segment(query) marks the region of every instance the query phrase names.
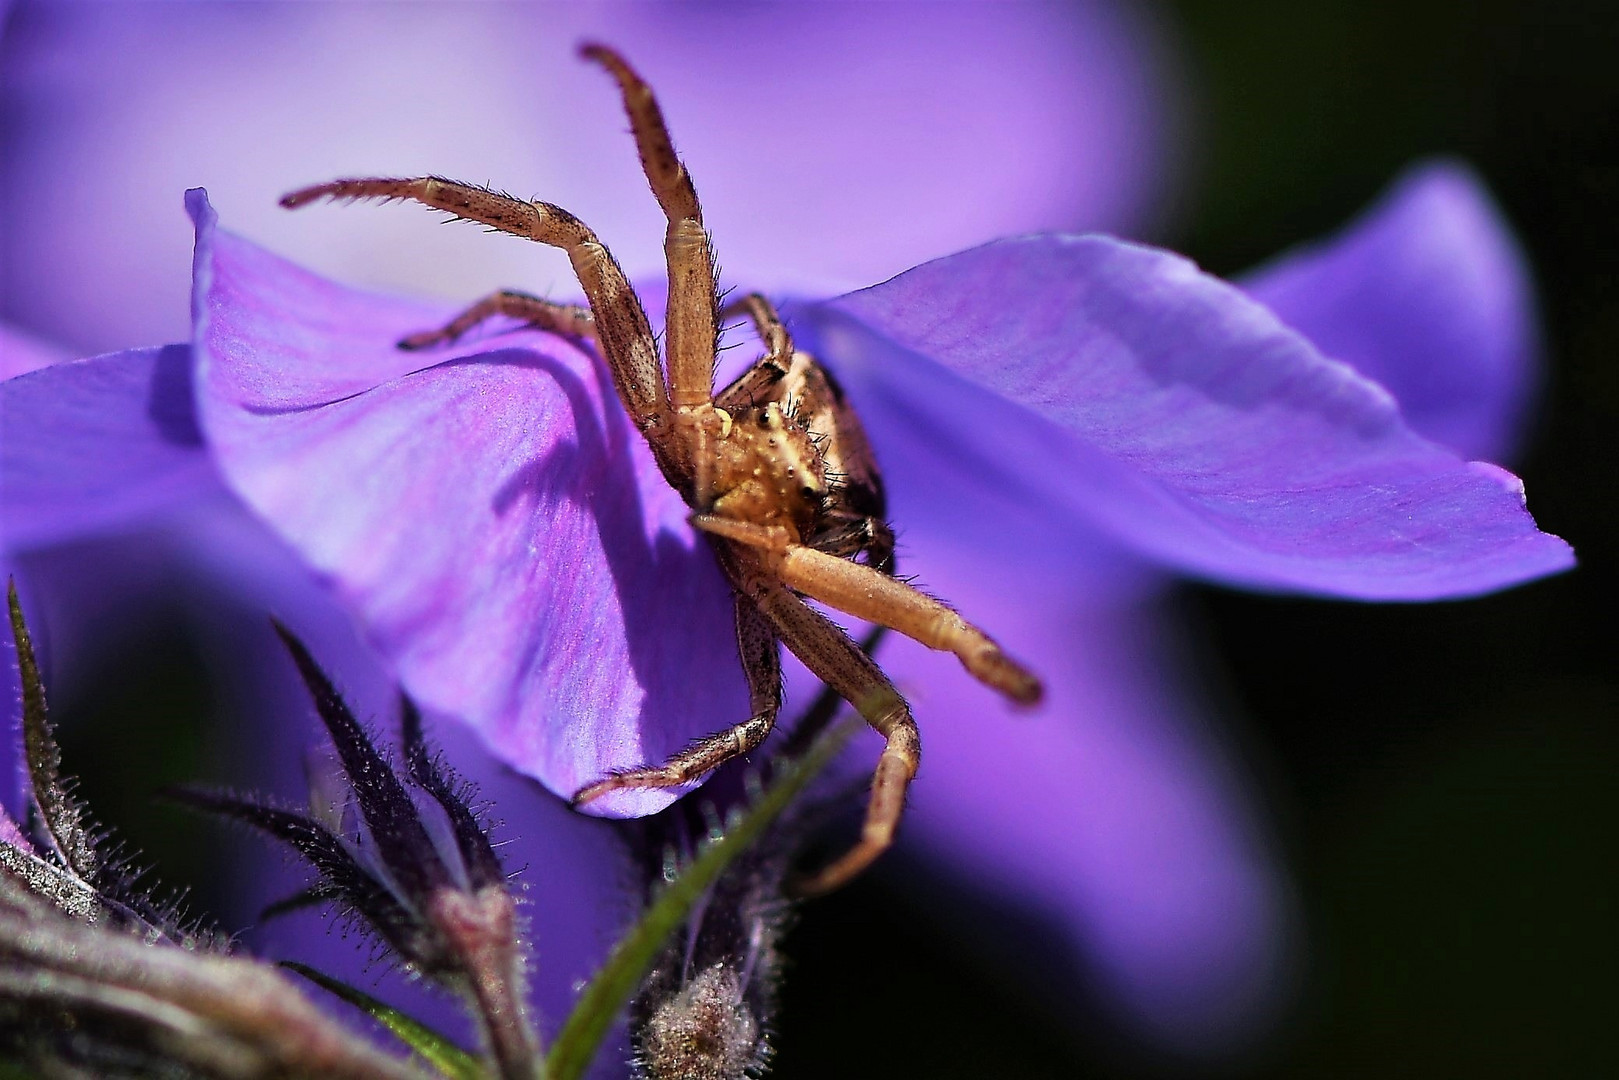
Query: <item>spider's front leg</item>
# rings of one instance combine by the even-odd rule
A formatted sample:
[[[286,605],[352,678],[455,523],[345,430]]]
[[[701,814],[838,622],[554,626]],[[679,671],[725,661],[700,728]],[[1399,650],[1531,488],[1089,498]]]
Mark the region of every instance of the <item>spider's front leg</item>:
[[[941,602],[872,567],[852,562],[793,542],[785,529],[699,513],[690,520],[700,529],[759,550],[768,568],[785,586],[857,618],[888,627],[928,647],[955,654],[971,675],[1020,704],[1036,704],[1044,694],[1039,679],[1009,656],[990,637]]]
[[[645,432],[668,421],[669,407],[654,337],[645,311],[614,258],[585,224],[564,209],[544,202],[526,202],[471,185],[434,177],[345,179],[304,188],[281,198],[282,207],[297,208],[323,198],[338,200],[371,199],[414,201],[502,231],[564,250],[589,302],[595,336],[613,376],[616,391],[639,430]],[[670,465],[660,460],[667,474]]]
[[[699,201],[691,178],[675,151],[660,108],[650,87],[617,52],[598,43],[582,46],[580,55],[601,65],[618,83],[646,177],[667,221],[665,247],[668,278],[668,303],[665,324],[665,344],[671,402],[676,409],[710,405],[719,320],[714,260]]]
[[[401,350],[414,351],[457,340],[480,324],[497,316],[503,316],[578,342],[595,338],[594,320],[589,308],[571,304],[560,304],[514,290],[502,290],[477,302],[439,329],[412,334],[396,343]]]
[[[722,435],[725,422],[712,406],[713,374],[718,342],[718,289],[712,248],[692,178],[675,152],[662,112],[650,87],[617,52],[598,43],[582,46],[580,55],[601,65],[617,81],[647,181],[666,218],[665,250],[669,299],[665,316],[665,351],[672,424],[659,430],[643,429],[659,460],[674,463],[664,470],[688,504],[706,509],[713,501],[713,446]]]
[[[659,788],[678,787],[695,780],[733,758],[746,754],[761,745],[774,727],[782,700],[779,648],[775,634],[752,600],[738,592],[734,597],[738,647],[750,693],[752,717],[727,730],[699,739],[661,765],[619,770],[579,790],[570,800],[577,807],[611,791],[627,788]]]

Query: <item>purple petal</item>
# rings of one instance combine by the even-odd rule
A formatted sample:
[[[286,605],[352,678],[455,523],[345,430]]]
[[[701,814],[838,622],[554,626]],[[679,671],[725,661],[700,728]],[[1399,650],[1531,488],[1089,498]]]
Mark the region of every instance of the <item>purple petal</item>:
[[[1386,391],[1342,364],[1328,360],[1261,306],[1178,256],[1101,237],[1040,236],[1000,242],[924,265],[884,284],[803,310],[797,328],[846,381],[861,411],[925,417],[967,449],[945,449],[932,491],[950,491],[961,475],[947,464],[976,456],[1013,479],[1027,498],[1044,499],[1049,519],[1100,526],[1132,550],[1184,571],[1240,585],[1365,599],[1422,600],[1486,592],[1570,567],[1573,555],[1564,542],[1535,530],[1518,479],[1492,466],[1470,464],[1410,432]],[[1062,532],[1040,531],[1010,541],[1033,550],[1063,543]],[[881,449],[885,432],[874,422],[873,439]]]
[[[0,543],[11,549],[34,546],[83,532],[124,527],[185,499],[220,490],[217,475],[202,445],[193,414],[187,346],[141,349],[43,368],[0,384]]]
[[[196,328],[199,412],[226,482],[324,577],[365,626],[370,640],[424,707],[470,722],[498,757],[565,796],[616,768],[663,760],[694,737],[747,717],[728,590],[708,550],[685,524],[686,508],[663,481],[593,358],[553,336],[526,332],[429,356],[399,352],[391,342],[447,318],[447,310],[366,295],[324,282],[214,226],[200,192],[191,204],[198,221]],[[643,814],[669,803],[670,792],[622,792],[590,806],[597,812]]]
[[[1083,3],[994,5],[416,4],[396,9],[337,4],[23,4],[13,13],[0,66],[0,105],[8,119],[0,180],[31,197],[0,206],[0,265],[23,269],[0,284],[0,316],[89,353],[185,336],[187,240],[170,201],[174,192],[205,182],[244,234],[272,237],[299,263],[363,287],[468,300],[498,287],[539,287],[565,279],[566,263],[531,246],[442,228],[420,209],[373,209],[287,215],[275,205],[280,193],[339,175],[447,174],[541,196],[578,212],[637,274],[661,266],[664,225],[640,173],[612,83],[573,54],[581,39],[615,44],[653,81],[702,193],[723,265],[744,289],[825,277],[858,286],[992,236],[1039,227],[1139,229],[1173,181],[1175,59],[1155,19],[1129,4],[1092,0]]]
[[[1469,457],[1503,460],[1514,449],[1537,382],[1538,337],[1532,286],[1523,253],[1478,176],[1460,163],[1440,162],[1410,169],[1374,206],[1335,237],[1286,254],[1242,278],[1241,287],[1306,336],[1326,355],[1348,363],[1392,391],[1412,429]]]
[[[978,685],[950,660],[899,640],[883,645],[882,663],[909,697],[923,730],[923,756],[906,823],[906,839],[980,895],[1024,916],[1039,934],[1037,975],[1043,998],[1067,1018],[1082,1007],[1082,989],[1131,1033],[1165,1050],[1217,1058],[1262,1035],[1275,1021],[1295,973],[1296,915],[1283,872],[1236,772],[1180,687],[1164,631],[1151,605],[1098,603],[1074,580],[1039,579],[954,556],[918,562],[925,583],[993,632],[1046,680],[1047,700],[1034,711],[1015,710]],[[1004,924],[985,934],[981,917],[965,911],[984,951],[1006,953],[1020,944]]]

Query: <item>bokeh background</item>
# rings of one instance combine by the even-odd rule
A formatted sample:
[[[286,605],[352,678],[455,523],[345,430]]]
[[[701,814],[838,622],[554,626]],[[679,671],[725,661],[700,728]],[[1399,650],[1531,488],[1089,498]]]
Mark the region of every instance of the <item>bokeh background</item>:
[[[276,6],[16,4],[0,9],[1,319],[75,354],[183,337],[190,236],[179,216],[179,187],[206,181],[235,227],[338,277],[467,298],[500,284],[552,283],[560,271],[528,251],[444,238],[431,224],[275,217],[267,202],[282,189],[390,153],[397,166],[530,185],[567,205],[640,206],[629,169],[583,179],[547,164],[554,147],[622,165],[622,124],[592,78],[572,72],[564,44],[585,31],[690,62],[648,65],[667,104],[718,79],[747,103],[732,120],[670,105],[678,140],[699,173],[726,265],[759,278],[815,208],[842,206],[890,242],[795,254],[796,276],[859,285],[971,241],[1018,229],[1105,227],[1185,251],[1215,273],[1232,274],[1346,221],[1414,157],[1452,153],[1474,163],[1518,230],[1540,286],[1548,374],[1518,468],[1541,526],[1572,541],[1582,560],[1576,573],[1482,600],[1426,606],[1369,606],[1259,597],[1188,585],[1175,595],[1185,652],[1226,736],[1239,747],[1281,840],[1308,919],[1306,975],[1279,1030],[1240,1059],[1194,1065],[1157,1058],[1051,1008],[1050,987],[970,953],[903,888],[904,862],[808,909],[793,934],[776,1076],[1045,1077],[1224,1074],[1245,1077],[1606,1075],[1619,1070],[1610,1024],[1619,1004],[1613,837],[1619,820],[1619,139],[1619,8],[1598,2],[1184,3],[1045,5],[1031,32],[1007,30],[962,53],[931,5],[894,5],[870,24],[841,8],[706,5],[559,11],[515,4],[451,20],[429,5]],[[92,803],[205,904],[224,901],[193,821],[149,802],[154,787],[233,769],[232,713],[184,567],[153,554],[152,577],[168,583],[133,616],[90,584],[40,599],[41,609],[82,613],[53,623],[67,755]],[[934,35],[951,85],[982,110],[957,109],[939,88],[885,107],[884,54]],[[817,140],[791,118],[822,86],[840,87],[903,141]],[[367,96],[311,114],[285,105],[299,80],[340,65],[370,72]],[[466,61],[533,79],[526,94],[580,96],[565,124],[520,98],[478,100]],[[964,219],[935,230],[925,189],[953,163],[980,197]],[[234,149],[235,169],[194,177],[166,144],[209,136]],[[409,127],[384,115],[424,80],[446,108]],[[794,179],[798,156],[835,166],[859,198]],[[649,206],[595,225],[608,236],[658,237]],[[725,245],[725,213],[781,224],[739,249]],[[233,130],[215,131],[208,106],[229,93],[250,102]],[[771,65],[772,36],[825,59],[786,70]],[[726,176],[764,168],[780,182],[728,191]],[[1036,159],[1010,179],[994,162],[1021,148]],[[549,45],[511,45],[512,30],[532,20]],[[419,22],[413,52],[379,30]],[[46,189],[25,182],[44,162],[55,167]],[[247,56],[286,77],[251,77]],[[995,4],[981,18],[1023,26]],[[627,263],[653,257],[629,240]]]

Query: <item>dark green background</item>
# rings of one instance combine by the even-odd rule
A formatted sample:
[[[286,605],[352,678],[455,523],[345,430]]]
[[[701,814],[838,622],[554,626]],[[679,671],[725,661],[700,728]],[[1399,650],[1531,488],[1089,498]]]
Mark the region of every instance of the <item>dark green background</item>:
[[[1619,856],[1619,588],[1614,575],[1619,521],[1619,5],[1591,3],[1184,2],[1166,9],[1191,60],[1198,138],[1180,222],[1161,238],[1217,273],[1233,273],[1347,220],[1414,157],[1453,152],[1475,163],[1519,230],[1539,279],[1551,370],[1543,406],[1520,466],[1538,521],[1576,546],[1582,566],[1572,575],[1483,600],[1411,608],[1270,599],[1188,587],[1178,601],[1199,632],[1207,676],[1226,691],[1226,716],[1267,778],[1311,918],[1312,971],[1293,1023],[1258,1059],[1225,1070],[1248,1077],[1410,1076],[1467,1078],[1619,1075],[1615,856]],[[1024,998],[956,959],[948,944],[925,937],[906,903],[874,882],[811,910],[793,943],[802,959],[788,992],[778,1076],[1070,1077],[1143,1071],[1096,1042],[1035,1021],[1038,985]],[[893,960],[873,974],[872,956]]]
[[[1312,962],[1293,1020],[1269,1048],[1226,1071],[1249,1077],[1404,1076],[1482,1078],[1619,1073],[1613,1034],[1619,950],[1612,919],[1619,810],[1619,647],[1615,632],[1619,379],[1619,5],[1590,3],[1181,3],[1164,10],[1189,61],[1195,132],[1183,200],[1159,239],[1228,274],[1344,222],[1416,156],[1457,153],[1477,165],[1521,232],[1540,284],[1552,373],[1521,469],[1540,524],[1574,543],[1583,564],[1575,574],[1481,601],[1389,608],[1270,599],[1188,587],[1177,597],[1227,724],[1260,772],[1307,904]],[[795,960],[781,1023],[777,1077],[1057,1077],[1191,1072],[1162,1061],[1150,1067],[1104,1039],[1042,1019],[1041,990],[976,966],[915,912],[913,900],[878,877],[810,908],[787,945]],[[174,682],[174,665],[201,672],[201,652],[179,609],[106,658],[110,698],[70,703],[66,754],[93,804],[154,855],[168,879],[208,884],[212,877],[176,813],[146,806],[152,787],[210,773],[210,744],[192,737],[220,707],[205,681]],[[99,717],[140,712],[175,736],[143,743],[196,746],[186,759],[112,760],[93,739]]]

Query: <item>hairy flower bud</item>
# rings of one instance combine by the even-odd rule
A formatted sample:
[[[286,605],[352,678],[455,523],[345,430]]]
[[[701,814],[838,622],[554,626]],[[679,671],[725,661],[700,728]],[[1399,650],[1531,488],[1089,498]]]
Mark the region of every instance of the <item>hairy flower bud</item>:
[[[789,864],[801,833],[789,824],[775,828],[734,862],[697,904],[661,954],[630,1007],[636,1074],[649,1080],[734,1080],[761,1073],[771,1056],[770,1028],[776,1009],[781,966],[777,945],[790,920],[791,906],[783,891]],[[712,824],[720,819],[711,802],[705,800],[700,809],[681,803],[646,822],[641,855],[650,894],[688,862],[695,848],[694,837],[720,832],[717,828],[693,827],[705,810]],[[721,794],[729,784],[722,778],[706,794]]]
[[[60,752],[47,716],[44,689],[14,584],[7,595],[22,690],[22,707],[17,726],[27,766],[28,800],[22,828],[0,806],[0,1061],[21,1065],[29,1075],[76,1076],[259,1077],[301,1075],[364,1080],[402,1080],[419,1074],[328,1020],[284,975],[270,966],[226,954],[228,938],[181,918],[178,903],[154,901],[127,857],[108,845],[60,772]]]
[[[853,808],[861,793],[844,788],[794,804],[714,882],[661,953],[631,1005],[633,1064],[642,1080],[737,1080],[764,1075],[773,1052],[770,1037],[783,973],[779,944],[790,924],[800,892],[793,866],[805,843],[828,819]],[[705,836],[713,841],[746,805],[756,803],[764,787],[757,773],[731,767],[710,781],[701,800],[686,800],[640,823],[634,846],[649,901],[691,861]],[[790,725],[791,734],[766,768],[773,772],[790,763],[801,764],[816,753],[817,744],[842,745],[836,733],[827,732],[843,703],[839,696],[828,688]],[[878,626],[860,644],[868,654],[874,651],[886,632]]]
[[[661,1080],[731,1080],[762,1064],[767,1054],[760,1023],[748,1005],[741,973],[718,962],[696,974],[676,992],[652,1008],[639,1027],[637,1061],[648,1076]]]
[[[518,913],[497,856],[470,801],[471,788],[458,782],[427,752],[419,712],[407,697],[402,704],[403,778],[357,719],[303,644],[279,624],[277,629],[295,661],[333,743],[342,775],[342,798],[358,812],[351,828],[342,812],[292,810],[258,799],[195,790],[179,793],[182,800],[249,824],[292,846],[319,874],[319,882],[280,908],[317,900],[336,900],[410,969],[464,993],[471,1001],[506,1075],[521,1075],[533,1060],[536,1042],[526,1020],[522,991],[524,958]]]

